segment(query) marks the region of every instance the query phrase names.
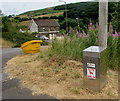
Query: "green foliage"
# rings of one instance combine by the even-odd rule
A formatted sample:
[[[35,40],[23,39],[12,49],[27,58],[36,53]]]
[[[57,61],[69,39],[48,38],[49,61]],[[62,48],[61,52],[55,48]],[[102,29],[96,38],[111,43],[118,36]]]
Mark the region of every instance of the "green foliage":
[[[61,41],[55,40],[54,40],[52,44],[52,47],[49,54],[51,55],[49,56],[65,56],[69,58],[70,59],[78,60],[83,61],[82,58],[83,60],[83,51],[84,49],[89,47],[92,46],[98,46],[98,40],[95,34],[93,33],[95,32],[91,32],[91,35],[88,37],[82,37],[78,38],[78,36],[74,35],[70,35],[69,38],[66,38]],[[107,65],[110,69],[117,70],[118,68],[120,56],[120,46],[119,48],[120,44],[120,37],[116,38],[114,38],[110,36],[109,35],[108,42],[108,47],[105,54],[107,56],[104,56],[104,57],[106,61],[103,62],[107,62]]]
[[[32,32],[31,35],[35,35],[39,33],[37,32]]]
[[[27,18],[15,17],[14,20],[16,22],[20,22],[24,21],[31,20],[31,18]]]
[[[25,25],[21,25],[16,27],[19,29],[23,29],[28,27]]]
[[[44,46],[49,44],[50,43],[46,40],[42,40],[42,41],[41,45]]]
[[[67,4],[68,18],[70,18],[74,19],[78,17],[81,19],[87,18],[91,19],[90,18],[97,21],[98,17],[99,2],[79,2],[81,3],[77,3]],[[108,10],[109,10],[109,14],[108,18],[109,16],[109,21],[111,21],[112,15],[111,17],[111,13],[115,12],[116,9],[115,4],[118,4],[116,3],[109,2],[108,7],[109,5]],[[65,8],[65,6],[63,5],[59,5],[61,6],[57,6],[53,9],[56,10],[64,10]],[[64,13],[64,17],[66,17],[65,11]],[[87,22],[83,24],[89,24]]]
[[[72,28],[76,26],[77,26],[77,22],[76,19],[67,18],[69,19],[67,19],[68,27],[72,27]],[[64,21],[60,22],[60,27],[61,29],[65,29],[66,27],[66,20],[62,20]]]
[[[36,39],[37,38],[33,38],[30,34],[26,33],[14,32],[16,31],[12,32],[3,32],[2,36],[3,38],[12,42],[16,45],[14,46],[22,46],[20,45],[24,43],[24,42]]]
[[[119,13],[120,9],[120,5],[119,7],[120,3],[118,4],[119,3],[114,3],[114,6],[115,10],[111,15],[112,19],[111,20],[113,27],[115,30],[120,31],[118,26],[119,26],[120,21],[119,17],[120,19],[120,11]]]
[[[62,29],[60,31],[61,34],[65,34],[66,32],[66,30]]]
[[[115,39],[113,37],[109,36],[108,39],[108,45],[107,52],[108,56],[107,60],[110,61],[108,63],[108,67],[114,70],[118,69],[119,62],[120,54],[119,55],[120,51],[120,46],[119,48],[120,44],[120,37],[119,37]]]
[[[21,44],[27,41],[33,40],[37,38],[32,37],[29,33],[20,33],[17,29],[16,25],[14,24],[12,24],[14,23],[10,21],[8,17],[3,17],[2,20],[3,24],[2,22],[2,37],[7,40],[12,42],[17,46],[21,46]]]
[[[82,51],[90,45],[92,44],[88,44],[89,42],[89,37],[85,38],[78,38],[77,36],[73,35],[71,35],[70,38],[63,39],[61,43],[61,41],[54,40],[52,44],[52,48],[51,49],[50,54],[52,54],[52,56],[57,55],[55,56],[59,55],[62,56],[66,56],[73,59],[77,60],[81,60],[83,55]],[[95,46],[95,43],[91,41],[93,46],[94,44]]]

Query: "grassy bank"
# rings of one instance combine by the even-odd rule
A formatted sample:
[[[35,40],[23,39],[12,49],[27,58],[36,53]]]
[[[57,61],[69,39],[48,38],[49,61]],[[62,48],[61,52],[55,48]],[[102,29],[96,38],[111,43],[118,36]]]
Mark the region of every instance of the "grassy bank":
[[[68,59],[68,58],[67,54],[66,56],[57,56],[49,57],[47,56],[48,52],[47,48],[43,49],[42,48],[41,52],[33,55],[34,54],[22,54],[15,57],[9,61],[7,62],[7,66],[5,69],[6,73],[8,73],[10,78],[16,78],[20,79],[21,85],[22,87],[29,88],[32,92],[33,95],[47,94],[54,97],[58,99],[114,99],[118,98],[118,94],[117,89],[118,91],[118,75],[117,71],[108,70],[107,74],[107,78],[108,77],[106,86],[100,91],[102,92],[95,92],[89,89],[84,87],[83,82],[83,65],[80,61],[76,61],[72,59]]]
[[[66,38],[63,40],[62,41],[54,40],[52,44],[52,48],[50,50],[49,55],[50,57],[57,56],[62,56],[70,58],[70,59],[79,60],[82,62],[83,60],[83,51],[84,49],[89,47],[90,46],[94,46],[98,45],[98,41],[96,37],[95,36],[91,34],[89,37],[78,37],[74,35],[75,36],[71,36],[68,38]],[[106,56],[103,57],[107,59],[105,60],[108,61],[107,64],[110,69],[117,70],[118,66],[119,51],[120,39],[120,38],[114,38],[110,36],[109,35],[108,42],[108,47],[106,51],[107,52]]]

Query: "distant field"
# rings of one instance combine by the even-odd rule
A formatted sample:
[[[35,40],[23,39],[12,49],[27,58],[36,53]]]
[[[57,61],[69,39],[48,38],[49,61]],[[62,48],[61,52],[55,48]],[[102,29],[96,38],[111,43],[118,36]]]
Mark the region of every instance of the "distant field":
[[[30,20],[26,20],[28,21],[23,21],[18,25],[24,25],[29,26],[30,22]]]
[[[59,12],[57,13],[47,14],[43,15],[35,16],[35,18],[41,17],[45,17],[58,16],[63,15],[63,12]]]

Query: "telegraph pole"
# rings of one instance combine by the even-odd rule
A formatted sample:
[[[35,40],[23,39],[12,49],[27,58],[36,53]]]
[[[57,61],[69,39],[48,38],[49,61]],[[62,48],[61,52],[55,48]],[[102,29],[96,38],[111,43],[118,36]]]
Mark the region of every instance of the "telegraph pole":
[[[65,6],[65,10],[66,18],[66,30],[68,36],[68,26],[67,13],[67,5],[66,1],[60,0],[58,1],[60,2],[64,2]]]
[[[107,44],[108,32],[108,0],[99,0],[99,29],[98,34],[99,46],[107,48]]]

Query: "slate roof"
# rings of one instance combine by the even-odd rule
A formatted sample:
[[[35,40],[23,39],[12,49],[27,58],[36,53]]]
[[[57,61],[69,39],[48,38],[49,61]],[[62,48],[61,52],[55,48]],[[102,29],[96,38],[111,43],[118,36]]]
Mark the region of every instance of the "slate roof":
[[[60,27],[60,26],[56,20],[54,19],[34,19],[35,23],[39,26],[37,27]]]

